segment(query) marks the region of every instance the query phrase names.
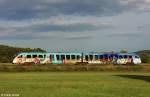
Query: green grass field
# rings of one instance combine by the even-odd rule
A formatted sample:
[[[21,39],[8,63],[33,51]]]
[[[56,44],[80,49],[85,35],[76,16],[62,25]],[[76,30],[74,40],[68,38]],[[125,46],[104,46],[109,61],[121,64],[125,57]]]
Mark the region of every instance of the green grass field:
[[[18,97],[150,97],[150,73],[140,73],[134,72],[126,73],[128,72],[123,73],[119,72],[19,72],[21,73],[13,72],[1,72],[0,75],[0,94],[17,94],[21,95]]]

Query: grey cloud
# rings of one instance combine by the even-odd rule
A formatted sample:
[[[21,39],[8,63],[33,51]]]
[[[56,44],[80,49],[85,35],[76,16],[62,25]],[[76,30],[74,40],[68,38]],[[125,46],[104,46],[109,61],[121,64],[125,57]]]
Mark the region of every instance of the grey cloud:
[[[107,15],[111,15],[122,12],[123,10],[122,6],[117,1],[117,0],[80,0],[65,0],[59,1],[61,0],[56,0],[56,2],[53,1],[55,0],[6,0],[0,3],[0,13],[4,13],[0,16],[1,19],[9,19],[16,20],[33,18],[46,17],[56,16],[60,14],[69,15],[96,15],[100,16]]]
[[[112,37],[116,37],[127,38],[131,38],[144,37],[148,37],[150,34],[150,33],[146,33],[138,32],[132,32],[128,33],[112,33],[106,36]]]
[[[34,18],[42,18],[54,16],[57,16],[61,14],[66,15],[81,15],[83,16],[87,15],[106,16],[115,15],[123,12],[129,10],[127,11],[136,10],[148,10],[150,9],[148,0],[2,0],[0,3],[0,13],[3,13],[0,15],[0,19],[17,20],[27,19]]]

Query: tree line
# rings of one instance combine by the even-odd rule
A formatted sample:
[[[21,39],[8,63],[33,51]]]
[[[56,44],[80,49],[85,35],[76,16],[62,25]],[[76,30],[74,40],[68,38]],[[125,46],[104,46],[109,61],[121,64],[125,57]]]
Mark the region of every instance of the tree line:
[[[0,63],[8,63],[12,62],[12,61],[16,54],[20,53],[21,52],[46,52],[46,51],[40,48],[25,48],[13,47],[4,45],[0,45]]]

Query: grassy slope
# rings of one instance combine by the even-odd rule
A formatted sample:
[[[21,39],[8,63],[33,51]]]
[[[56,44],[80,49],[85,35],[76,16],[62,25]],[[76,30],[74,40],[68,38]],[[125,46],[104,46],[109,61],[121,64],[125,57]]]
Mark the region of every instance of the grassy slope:
[[[132,73],[134,72],[126,73],[119,73],[89,72],[33,72],[13,73],[6,73],[2,72],[4,73],[0,73],[0,93],[19,93],[21,97],[149,97],[150,87],[150,74],[146,73]],[[121,76],[116,76],[116,75],[120,75]]]

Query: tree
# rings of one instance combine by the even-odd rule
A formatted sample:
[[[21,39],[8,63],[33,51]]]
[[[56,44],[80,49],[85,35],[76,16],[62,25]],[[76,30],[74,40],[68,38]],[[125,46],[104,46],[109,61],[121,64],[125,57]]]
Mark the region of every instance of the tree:
[[[120,53],[129,53],[125,50],[121,50]]]

